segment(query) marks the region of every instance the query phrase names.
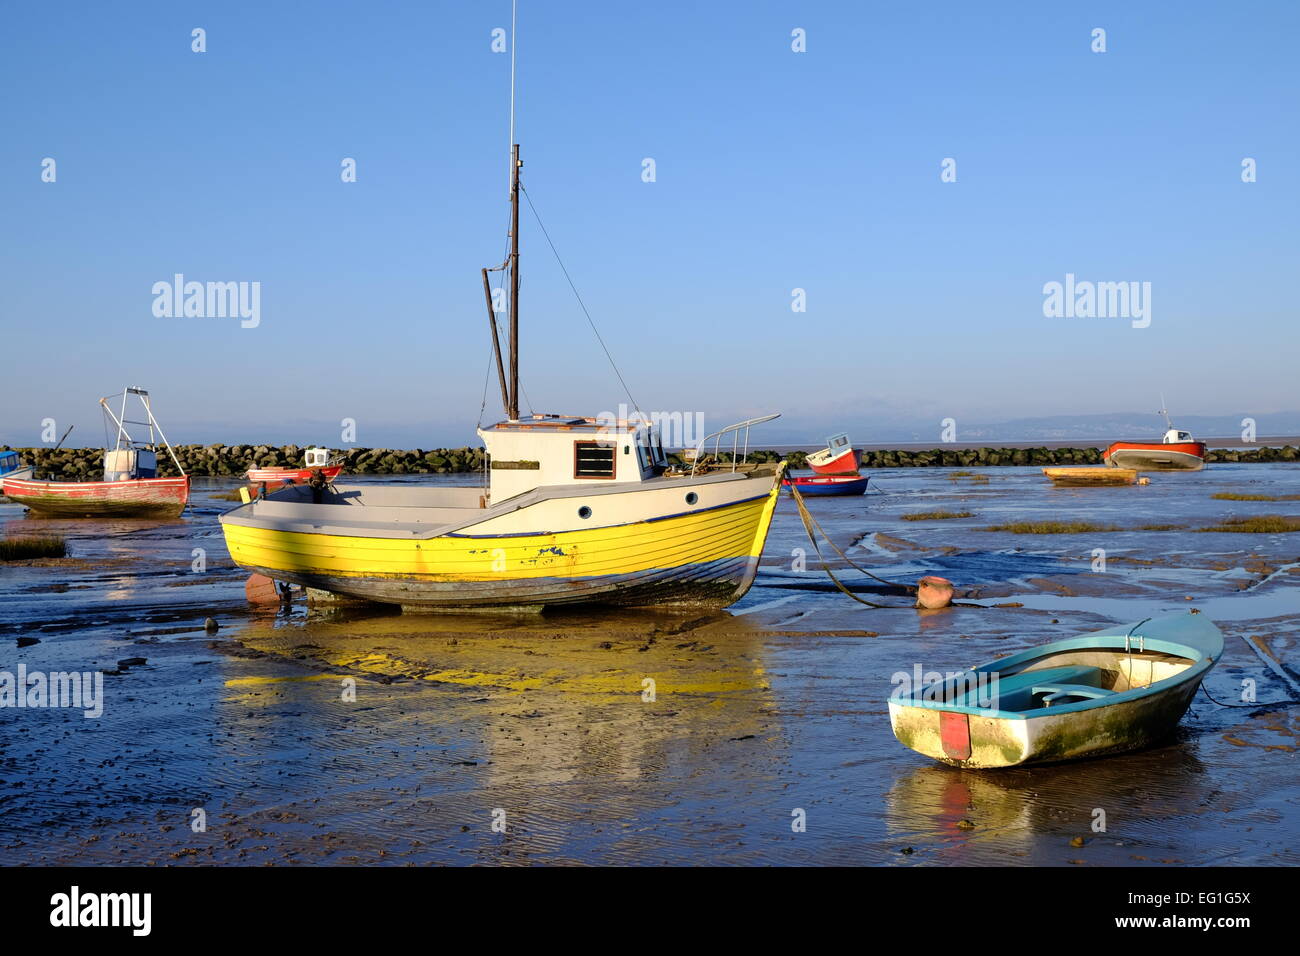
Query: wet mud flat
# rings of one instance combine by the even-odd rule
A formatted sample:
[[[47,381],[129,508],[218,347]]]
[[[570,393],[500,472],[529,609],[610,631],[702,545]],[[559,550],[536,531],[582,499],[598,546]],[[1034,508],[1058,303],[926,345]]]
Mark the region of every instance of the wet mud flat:
[[[876,471],[868,497],[809,502],[816,517],[854,562],[902,585],[930,572],[953,579],[961,600],[986,606],[918,613],[906,594],[833,561],[839,578],[882,610],[852,602],[826,578],[790,501],[782,501],[755,588],[729,612],[569,611],[538,616],[425,614],[249,608],[215,520],[229,506],[199,487],[192,512],[178,522],[47,522],[0,502],[4,533],[65,533],[69,558],[0,564],[0,671],[105,671],[103,716],[87,720],[77,708],[0,708],[0,863],[158,865],[580,863],[1143,865],[1300,862],[1300,707],[1286,707],[1300,672],[1300,533],[1252,534],[1200,531],[1232,517],[1296,513],[1296,502],[1213,499],[1224,492],[1279,498],[1300,492],[1300,468],[1284,465],[1238,465],[1154,478],[1150,487],[1055,489],[1035,469],[1003,468],[979,481],[950,469]],[[1145,752],[1056,766],[980,772],[943,767],[900,746],[890,732],[886,702],[899,674],[947,672],[1093,628],[1192,608],[1225,630],[1225,655],[1205,683],[1210,696],[1237,706],[1250,686],[1256,703],[1226,708],[1199,693],[1175,737]],[[1107,530],[1043,535],[984,529],[1047,521],[1076,522]],[[970,517],[908,521],[903,516],[938,511]]]

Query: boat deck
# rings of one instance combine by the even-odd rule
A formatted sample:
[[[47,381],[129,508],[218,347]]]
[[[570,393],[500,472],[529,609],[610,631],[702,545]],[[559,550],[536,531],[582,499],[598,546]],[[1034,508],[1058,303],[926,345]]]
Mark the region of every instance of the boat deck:
[[[280,531],[396,538],[430,538],[452,533],[549,499],[590,498],[658,488],[675,489],[741,481],[754,477],[754,472],[730,471],[678,477],[657,477],[646,481],[541,487],[490,506],[483,487],[403,487],[368,485],[334,486],[318,493],[306,486],[289,486],[222,516],[223,522]]]

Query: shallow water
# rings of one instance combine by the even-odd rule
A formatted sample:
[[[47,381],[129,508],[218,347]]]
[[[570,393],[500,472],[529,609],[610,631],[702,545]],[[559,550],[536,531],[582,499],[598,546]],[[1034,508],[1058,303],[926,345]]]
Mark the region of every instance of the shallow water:
[[[867,497],[810,501],[814,515],[855,562],[900,585],[932,572],[952,579],[971,606],[917,613],[904,593],[840,566],[838,576],[884,610],[865,607],[840,594],[822,571],[790,501],[781,502],[756,587],[729,613],[571,611],[535,616],[252,610],[243,599],[244,574],[230,565],[215,517],[233,504],[209,498],[221,482],[199,480],[192,512],[177,522],[46,521],[0,503],[4,533],[54,530],[68,535],[70,559],[0,566],[0,670],[116,670],[119,659],[148,659],[105,679],[105,715],[87,720],[76,710],[0,709],[0,863],[786,863],[961,864],[1300,863],[1293,841],[1300,818],[1300,707],[1221,707],[1199,694],[1174,739],[1142,753],[1051,767],[978,773],[939,766],[894,741],[885,706],[896,672],[949,671],[1103,625],[1198,608],[1224,628],[1226,653],[1205,683],[1209,696],[1238,704],[1247,680],[1261,703],[1300,695],[1300,535],[1196,533],[1230,515],[1297,513],[1296,502],[1218,502],[1212,493],[1300,494],[1300,467],[1234,464],[1187,475],[1154,475],[1150,487],[1055,489],[1033,468],[981,469],[985,483],[941,468],[876,471]],[[1075,519],[1128,530],[1049,536],[984,531],[990,524]],[[972,518],[908,523],[904,513],[971,510]],[[190,828],[194,808],[207,814],[203,833]],[[1107,829],[1091,829],[1100,809]]]

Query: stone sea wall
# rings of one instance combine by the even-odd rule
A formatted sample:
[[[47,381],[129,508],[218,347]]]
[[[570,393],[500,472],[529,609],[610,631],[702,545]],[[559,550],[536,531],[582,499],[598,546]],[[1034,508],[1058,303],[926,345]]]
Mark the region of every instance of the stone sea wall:
[[[1029,466],[1102,464],[1100,448],[1091,447],[1067,448],[1008,448],[987,447],[964,449],[894,450],[864,451],[863,468]],[[452,449],[414,450],[356,448],[335,452],[342,457],[346,474],[386,474],[472,473],[483,468],[483,449],[465,447]],[[174,448],[179,459],[190,475],[239,478],[251,467],[302,466],[305,448],[294,445],[276,447],[264,445],[185,445]],[[46,448],[19,448],[24,463],[35,465],[37,477],[70,480],[98,480],[102,470],[102,451],[98,449],[67,448],[56,451]],[[1208,462],[1300,462],[1300,449],[1289,445],[1280,448],[1263,447],[1240,450],[1212,450],[1207,457]],[[160,476],[175,475],[175,468],[164,451],[159,460]],[[777,461],[780,456],[774,451],[751,452],[749,460]],[[794,469],[804,466],[805,453],[797,452],[786,455]]]

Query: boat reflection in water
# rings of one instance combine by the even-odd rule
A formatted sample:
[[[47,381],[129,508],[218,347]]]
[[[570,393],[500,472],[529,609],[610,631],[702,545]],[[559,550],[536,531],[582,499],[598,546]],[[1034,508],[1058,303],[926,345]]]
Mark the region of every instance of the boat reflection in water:
[[[1081,836],[1089,846],[1089,860],[1099,863],[1098,852],[1111,856],[1106,862],[1132,864],[1132,854],[1160,856],[1163,847],[1172,852],[1185,839],[1190,817],[1209,797],[1206,768],[1183,730],[1169,745],[1129,755],[1076,763],[975,773],[931,763],[899,776],[885,794],[887,838],[897,846],[913,846],[912,862],[963,865],[996,863],[1059,864],[1081,853],[1070,841]],[[1095,821],[1106,829],[1094,830]]]
[[[346,719],[378,694],[417,693],[419,704],[403,710],[473,767],[474,790],[505,788],[532,805],[547,798],[532,788],[581,781],[602,788],[655,778],[671,765],[675,776],[691,766],[713,767],[718,741],[772,735],[773,703],[762,656],[762,634],[728,615],[687,616],[637,610],[554,612],[544,617],[487,613],[422,615],[377,614],[341,609],[311,613],[308,628],[281,617],[255,618],[233,635],[247,650],[301,660],[318,672],[304,678],[312,682],[356,678],[358,703],[339,705],[339,691],[311,690],[302,696],[318,702],[313,722]],[[238,702],[252,708],[273,705],[263,685],[251,680],[228,685]],[[616,815],[619,797],[613,793],[614,804],[599,811]],[[419,767],[421,759],[411,756],[408,766]]]

